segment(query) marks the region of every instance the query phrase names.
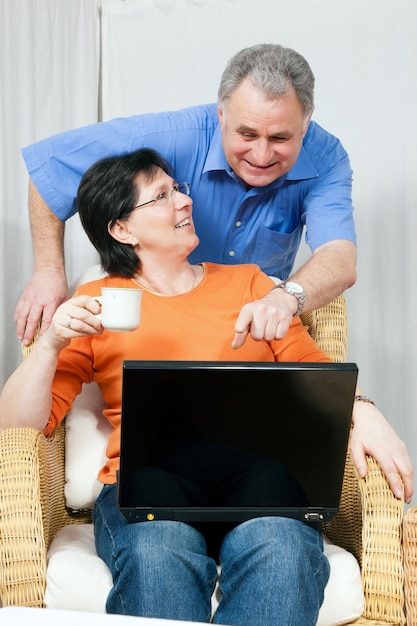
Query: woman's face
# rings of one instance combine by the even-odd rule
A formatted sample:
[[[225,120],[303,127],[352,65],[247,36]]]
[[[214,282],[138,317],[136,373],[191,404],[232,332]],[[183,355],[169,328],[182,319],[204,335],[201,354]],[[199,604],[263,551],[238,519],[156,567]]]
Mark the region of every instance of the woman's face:
[[[176,256],[180,255],[186,257],[197,247],[199,240],[196,234],[192,217],[192,199],[184,193],[174,190],[175,180],[168,175],[161,169],[157,169],[152,181],[147,180],[145,175],[141,173],[136,176],[135,181],[139,190],[136,205],[146,204],[133,210],[124,223],[136,243],[142,262],[146,253],[168,254]]]

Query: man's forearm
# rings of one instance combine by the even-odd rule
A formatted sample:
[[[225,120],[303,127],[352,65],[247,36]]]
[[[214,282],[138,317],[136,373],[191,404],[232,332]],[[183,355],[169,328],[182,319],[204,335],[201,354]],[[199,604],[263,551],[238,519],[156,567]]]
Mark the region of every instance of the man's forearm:
[[[65,272],[64,245],[64,237],[65,225],[49,208],[39,193],[32,180],[30,180],[29,187],[29,210],[34,256],[35,271],[44,270],[56,270]]]
[[[351,242],[344,240],[338,240],[324,245],[315,251],[308,261],[288,279],[298,283],[304,288],[306,295],[303,311],[310,311],[318,308],[330,302],[356,282],[356,246]]]

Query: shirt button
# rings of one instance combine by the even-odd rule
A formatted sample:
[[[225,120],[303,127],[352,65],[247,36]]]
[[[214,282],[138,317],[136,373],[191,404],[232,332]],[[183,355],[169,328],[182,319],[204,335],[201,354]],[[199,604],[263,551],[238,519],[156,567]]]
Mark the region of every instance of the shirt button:
[[[235,252],[234,250],[230,250],[229,252],[229,256],[231,257],[235,256]]]
[[[237,221],[235,225],[238,229],[242,224],[242,223],[241,221]]]

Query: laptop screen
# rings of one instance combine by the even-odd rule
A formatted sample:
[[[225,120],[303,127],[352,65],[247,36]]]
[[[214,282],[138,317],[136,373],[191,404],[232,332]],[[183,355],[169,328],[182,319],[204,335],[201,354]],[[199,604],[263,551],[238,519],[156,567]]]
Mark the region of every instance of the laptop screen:
[[[138,361],[124,361],[123,380],[120,471],[118,475],[118,507],[129,522],[163,519],[191,522],[220,521],[238,522],[265,515],[281,515],[309,521],[328,521],[338,512],[357,376],[357,365],[352,363],[293,363]]]

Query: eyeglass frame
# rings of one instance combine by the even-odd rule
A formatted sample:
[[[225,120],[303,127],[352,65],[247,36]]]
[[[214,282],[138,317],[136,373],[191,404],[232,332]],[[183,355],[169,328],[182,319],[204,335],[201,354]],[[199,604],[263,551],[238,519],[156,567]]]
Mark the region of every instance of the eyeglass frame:
[[[132,211],[143,207],[153,203],[156,203],[161,200],[164,193],[170,194],[168,199],[172,199],[174,196],[174,192],[176,193],[178,192],[183,193],[188,196],[190,196],[190,184],[187,182],[180,182],[182,183],[177,183],[167,192],[162,192],[158,197],[143,203],[139,204],[132,208]]]

